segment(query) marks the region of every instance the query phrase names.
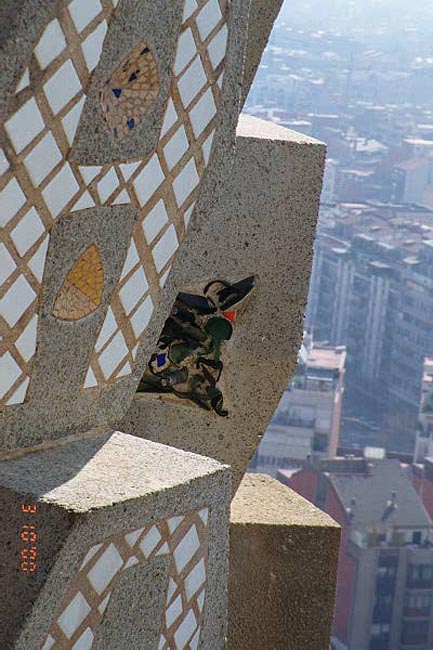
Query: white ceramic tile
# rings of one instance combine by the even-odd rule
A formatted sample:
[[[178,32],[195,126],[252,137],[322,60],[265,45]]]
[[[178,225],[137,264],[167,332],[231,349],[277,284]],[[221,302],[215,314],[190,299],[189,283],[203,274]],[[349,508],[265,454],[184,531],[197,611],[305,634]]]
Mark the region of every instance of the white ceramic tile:
[[[170,532],[171,533],[172,533],[176,530],[183,520],[183,516],[176,516],[171,518],[167,521]]]
[[[132,369],[130,364],[128,360],[116,374],[115,377],[117,379],[128,376],[132,374]]]
[[[105,378],[109,379],[115,370],[120,364],[123,359],[128,355],[128,348],[122,333],[119,331],[102,353],[99,358],[99,363]]]
[[[127,181],[142,163],[143,162],[140,161],[133,163],[126,164],[128,163],[120,164],[120,168],[123,178]]]
[[[197,603],[200,611],[201,613],[203,610],[205,599],[205,591],[202,591],[198,597],[197,599]]]
[[[54,19],[49,23],[34,50],[37,59],[41,69],[45,69],[66,47],[66,42],[64,34],[57,19]]]
[[[45,227],[36,209],[33,206],[21,219],[11,233],[11,237],[17,250],[22,258],[27,252],[45,232]]]
[[[133,566],[137,565],[139,562],[138,558],[134,556],[131,556],[126,563],[123,570],[126,570]]]
[[[83,31],[86,26],[102,11],[100,0],[74,0],[69,6],[69,10],[75,26],[79,32]]]
[[[221,62],[224,58],[226,54],[227,46],[228,30],[225,24],[218,33],[214,37],[208,46],[208,50],[209,56],[213,69],[216,69]]]
[[[95,590],[100,596],[103,592],[123,565],[123,560],[113,543],[110,545],[90,570],[87,575],[89,581]]]
[[[13,218],[26,202],[26,198],[19,184],[15,178],[12,178],[0,193],[0,226],[6,226],[9,221]]]
[[[151,243],[169,220],[164,201],[161,199],[149,213],[142,226],[147,243]]]
[[[182,607],[182,599],[181,595],[178,595],[171,605],[167,608],[166,613],[166,624],[168,628],[171,626],[182,613],[183,608]]]
[[[206,165],[208,164],[210,156],[215,131],[212,131],[211,133],[205,142],[202,147],[202,150]]]
[[[195,525],[192,525],[174,551],[174,556],[177,569],[179,573],[182,571],[200,547],[200,542]]]
[[[160,287],[163,288],[165,285],[169,275],[171,268],[170,266],[165,273],[160,277],[159,282]]]
[[[102,543],[96,545],[89,550],[84,559],[80,567],[81,571],[90,561],[96,554],[100,549],[102,547]]]
[[[16,152],[19,153],[45,128],[45,125],[37,104],[34,98],[31,98],[6,122],[4,126],[7,133]]]
[[[190,118],[194,133],[194,135],[198,138],[216,114],[216,108],[212,90],[209,88],[200,99],[196,105],[190,110]]]
[[[149,286],[147,279],[142,266],[141,265],[126,283],[119,292],[120,300],[127,314],[129,315],[148,290]]]
[[[126,535],[125,534],[125,539],[128,545],[132,548],[135,544],[144,531],[144,527],[134,531]]]
[[[205,525],[206,527],[208,523],[209,513],[209,509],[207,508],[203,508],[199,513],[199,515]]]
[[[164,175],[160,166],[156,152],[142,171],[133,182],[134,187],[140,206],[144,206],[164,180]]]
[[[123,280],[128,274],[139,262],[139,258],[138,253],[134,241],[131,242],[122,272],[120,280]]]
[[[164,543],[162,547],[160,548],[156,554],[157,556],[166,555],[170,553],[170,551],[169,547],[167,543]]]
[[[125,189],[120,192],[120,193],[116,198],[111,204],[112,205],[124,205],[129,204],[131,203],[131,199],[127,190]]]
[[[63,209],[72,199],[76,195],[79,190],[79,186],[69,164],[65,162],[65,164],[54,178],[50,182],[43,191],[42,194],[46,204],[53,218],[57,217]]]
[[[30,80],[29,68],[26,68],[17,86],[15,91],[16,93],[17,94],[29,86]]]
[[[168,167],[170,171],[172,170],[189,148],[189,144],[184,127],[182,125],[173,135],[164,148],[164,156]]]
[[[45,265],[46,256],[48,248],[49,240],[49,236],[47,235],[37,250],[28,263],[29,267],[36,279],[40,282],[42,282]]]
[[[184,219],[185,227],[188,227],[189,222],[191,218],[195,206],[195,202],[185,211],[184,215]]]
[[[25,400],[29,383],[29,377],[27,377],[19,386],[6,403],[6,405],[22,404]]]
[[[49,635],[43,647],[42,646],[42,650],[51,650],[51,649],[54,645],[55,641],[51,635]]]
[[[92,631],[89,626],[79,638],[76,643],[72,646],[72,650],[90,650],[93,644],[94,636]]]
[[[149,295],[139,308],[131,319],[131,325],[133,329],[136,340],[140,337],[144,331],[152,315],[153,311],[153,304],[152,300]]]
[[[45,95],[52,110],[56,114],[78,93],[82,90],[81,83],[71,60],[69,59],[55,72],[43,86]]]
[[[28,362],[33,357],[36,350],[37,330],[38,316],[35,314],[32,318],[15,343],[15,346],[25,362]]]
[[[177,48],[177,52],[174,67],[174,71],[176,76],[180,74],[197,53],[197,49],[191,29],[189,28],[183,32],[179,38]]]
[[[30,152],[24,160],[24,164],[26,168],[34,187],[38,186],[62,160],[62,155],[50,130],[35,147]]]
[[[197,650],[200,638],[200,629],[198,629],[194,636],[191,640],[189,645],[190,649],[191,650]]]
[[[155,549],[161,540],[161,536],[156,526],[153,526],[150,530],[146,535],[139,545],[142,552],[147,559]]]
[[[105,176],[99,182],[97,186],[97,191],[100,198],[102,204],[104,204],[113,193],[119,186],[120,183],[115,170],[114,167],[111,167]]]
[[[195,164],[194,158],[191,158],[173,182],[173,187],[177,202],[179,207],[181,207],[192,191],[196,188],[200,181]]]
[[[205,563],[202,558],[191,571],[188,575],[185,580],[185,590],[188,601],[193,597],[206,581],[206,572]]]
[[[111,0],[114,7],[118,7],[117,6],[120,0]]]
[[[0,286],[6,281],[17,267],[17,266],[5,245],[6,244],[0,243]]]
[[[177,120],[178,116],[173,103],[172,99],[170,99],[167,108],[161,132],[161,136],[164,136]]]
[[[71,212],[74,212],[95,207],[95,203],[92,197],[88,191],[85,191],[81,196],[75,204],[71,207]]]
[[[179,244],[174,226],[172,224],[166,231],[153,249],[152,253],[158,273],[160,272],[178,248]]]
[[[158,646],[158,650],[165,650],[166,646],[166,640],[164,636],[165,635],[161,635]]]
[[[100,604],[98,607],[98,611],[99,611],[101,615],[103,615],[108,605],[109,601],[111,597],[111,592],[109,592],[102,602]]]
[[[220,89],[222,89],[224,76],[224,70],[220,75],[217,81],[217,85],[218,85]]]
[[[111,307],[109,307],[103,324],[102,328],[95,345],[95,349],[98,353],[113,334],[114,334],[117,329],[117,324]]]
[[[0,301],[0,316],[1,314],[12,328],[16,324],[21,317],[37,296],[33,289],[22,274],[21,274]]]
[[[96,68],[99,63],[102,52],[104,42],[108,27],[106,22],[104,19],[98,26],[84,41],[82,45],[82,49],[88,70],[91,72]]]
[[[68,606],[59,617],[57,621],[58,624],[68,639],[70,639],[81,624],[91,611],[91,608],[82,593],[79,591]]]
[[[0,357],[0,400],[8,392],[20,376],[21,374],[21,369],[9,352],[7,352]]]
[[[222,20],[222,15],[219,3],[219,0],[209,0],[199,13],[196,20],[202,42],[206,39],[216,26]]]
[[[0,175],[3,175],[9,168],[9,163],[2,148],[0,148]]]
[[[189,19],[191,15],[195,12],[197,8],[197,4],[196,0],[186,0],[184,8],[183,17],[183,22],[184,22]]]
[[[177,585],[175,581],[171,578],[169,580],[169,584],[167,594],[167,603],[169,603],[171,601],[172,597],[176,591],[177,589]]]
[[[85,96],[83,95],[80,99],[61,121],[67,138],[70,145],[73,143],[78,127],[82,112],[85,102]]]
[[[197,56],[178,81],[178,86],[182,102],[185,108],[189,106],[206,83],[207,79],[199,56]]]
[[[188,642],[191,638],[197,628],[197,622],[194,615],[193,611],[189,610],[188,614],[183,621],[174,634],[175,641],[177,650],[182,650],[186,647]]]
[[[102,168],[101,166],[80,166],[79,169],[82,177],[86,185],[90,185],[96,176],[101,172]]]
[[[91,367],[89,367],[86,376],[84,384],[84,388],[86,389],[96,387],[98,384],[97,380]]]
[[[137,343],[132,350],[131,354],[134,360],[135,361],[137,357],[138,352],[140,345]]]

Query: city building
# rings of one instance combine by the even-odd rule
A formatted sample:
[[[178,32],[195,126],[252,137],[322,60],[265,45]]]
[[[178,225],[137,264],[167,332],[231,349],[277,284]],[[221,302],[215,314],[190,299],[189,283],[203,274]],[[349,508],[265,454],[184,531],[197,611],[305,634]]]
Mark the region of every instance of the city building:
[[[332,346],[347,345],[347,389],[352,401],[368,398],[387,413],[406,413],[412,425],[407,429],[414,432],[417,416],[424,358],[433,352],[433,211],[417,206],[413,206],[370,202],[358,204],[348,203],[326,207],[316,243],[316,253],[310,290],[310,302],[307,314],[307,327],[313,330],[316,340]],[[406,420],[400,416],[395,425],[406,424]]]
[[[339,573],[333,637],[333,647],[337,650],[430,650],[433,646],[433,530],[431,518],[412,484],[410,471],[397,460],[384,459],[377,449],[367,457],[361,458],[312,459],[301,471],[295,473],[282,470],[278,473],[279,480],[322,508],[342,525],[343,529],[339,563]]]
[[[251,467],[255,471],[275,476],[279,468],[298,467],[312,454],[326,457],[335,456],[338,445],[343,395],[346,352],[345,348],[315,347],[307,334],[299,356],[297,369],[261,442]]]
[[[422,380],[422,387],[418,421],[414,459],[414,463],[423,464],[428,457],[433,458],[433,358],[426,358],[424,361],[424,368]]]

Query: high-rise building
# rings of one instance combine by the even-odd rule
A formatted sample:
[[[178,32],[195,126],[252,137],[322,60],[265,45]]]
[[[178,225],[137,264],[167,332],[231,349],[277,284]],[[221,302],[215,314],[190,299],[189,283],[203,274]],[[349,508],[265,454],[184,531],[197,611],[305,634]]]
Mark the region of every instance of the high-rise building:
[[[351,457],[327,460],[315,459],[297,473],[280,470],[278,478],[327,512],[342,525],[343,531],[341,544],[333,642],[334,650],[430,650],[433,646],[433,533],[432,520],[412,484],[410,472],[396,460]]]
[[[342,401],[344,389],[344,379],[346,352],[345,348],[315,347],[310,336],[307,335],[300,353],[297,369],[261,442],[251,467],[254,471],[267,473],[275,477],[279,468],[300,467],[305,459],[312,454],[324,457],[335,456],[338,446]]]
[[[420,403],[418,421],[414,459],[414,463],[424,463],[426,458],[430,457],[433,458],[433,358],[425,358],[422,381],[422,386]]]
[[[418,408],[424,358],[433,353],[433,212],[419,207],[373,204],[340,204],[332,208],[327,207],[324,221],[320,229],[316,245],[316,254],[310,291],[311,300],[307,316],[307,327],[314,330],[315,340],[334,346],[347,345],[347,386],[349,395],[367,396],[391,411],[407,410],[415,422]]]

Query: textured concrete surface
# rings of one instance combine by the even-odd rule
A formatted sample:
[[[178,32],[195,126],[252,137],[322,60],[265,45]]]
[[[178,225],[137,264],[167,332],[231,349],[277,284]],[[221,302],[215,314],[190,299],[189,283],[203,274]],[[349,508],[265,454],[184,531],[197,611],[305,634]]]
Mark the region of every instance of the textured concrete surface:
[[[261,60],[262,54],[267,44],[276,19],[283,3],[283,0],[252,0],[251,2],[249,26],[248,31],[248,40],[244,78],[242,105],[246,100]]]
[[[180,251],[160,307],[162,313],[170,314],[172,294],[204,286],[211,280],[224,279],[230,282],[255,274],[257,278],[257,286],[244,312],[236,323],[234,336],[225,349],[222,389],[229,417],[220,418],[198,408],[154,395],[137,395],[128,414],[121,423],[122,430],[214,458],[232,466],[236,488],[270,420],[295,366],[302,335],[304,309],[306,304],[325,153],[324,145],[312,139],[256,118],[242,116],[238,128],[236,160],[231,178],[219,203],[213,211],[198,215],[199,219]]]
[[[39,650],[63,599],[67,593],[87,552],[95,545],[129,531],[204,508],[209,508],[208,535],[208,578],[201,648],[221,649],[224,644],[226,617],[229,496],[229,470],[211,460],[119,433],[109,433],[91,440],[74,442],[0,463],[0,559],[2,589],[0,595],[0,627],[2,634],[2,650]],[[155,591],[160,583],[160,576],[167,554],[149,563],[149,570],[126,571],[117,583],[101,634],[109,633],[114,615],[118,619],[125,611],[140,608],[141,618],[138,629],[145,625],[152,631],[152,619],[160,620],[162,612],[155,609],[161,599]],[[31,574],[20,571],[20,554],[23,544],[20,534],[26,516],[21,509],[22,503],[35,505],[38,509],[31,520],[36,526],[38,541],[37,571]],[[133,627],[124,638],[132,641],[137,631]],[[149,602],[136,601],[148,592]]]
[[[333,614],[340,535],[340,528],[331,518],[294,492],[268,476],[256,474],[246,474],[233,501],[231,510],[229,614],[229,650],[324,650],[329,648]]]
[[[104,293],[104,304],[88,321],[68,326],[64,323],[54,326],[46,310],[52,294],[39,296],[42,309],[38,339],[38,354],[29,392],[23,404],[7,406],[0,414],[0,455],[18,447],[31,446],[77,433],[85,432],[94,427],[113,425],[124,416],[130,405],[145,364],[167,316],[167,306],[172,304],[176,295],[176,283],[164,287],[165,301],[161,310],[157,306],[159,294],[151,295],[156,309],[141,342],[137,365],[133,375],[103,386],[87,395],[76,392],[76,387],[84,378],[81,360],[90,353],[95,343],[94,332],[102,311],[107,308],[113,278],[118,277],[124,239],[130,232],[130,220],[121,218],[115,225],[116,216],[122,213],[111,207],[113,217],[108,224],[104,211],[100,210],[101,238],[108,234],[119,247],[109,265],[108,284]],[[161,60],[160,65],[161,91],[147,128],[145,119],[137,128],[137,138],[120,145],[115,151],[102,137],[99,127],[94,127],[96,116],[91,110],[95,95],[89,101],[90,108],[82,119],[82,132],[73,155],[77,159],[95,162],[100,159],[125,162],[142,155],[144,150],[152,148],[160,120],[159,113],[166,87],[169,82],[167,72],[174,55],[173,39],[179,22],[180,2],[168,3],[161,1],[150,3],[140,0],[125,0],[116,16],[112,27],[115,37],[109,34],[102,56],[102,64],[95,71],[92,93],[118,56],[127,54],[129,46],[140,33],[140,40],[149,34]],[[201,223],[218,203],[220,194],[230,176],[234,158],[235,130],[240,108],[250,0],[232,0],[228,23],[229,37],[217,130],[214,138],[211,157],[188,233],[194,242],[200,237]],[[0,73],[0,122],[11,114],[18,102],[13,93],[31,57],[31,53],[46,25],[65,4],[56,0],[48,5],[40,0],[27,0],[21,3],[1,3],[0,30],[4,37],[1,48],[3,64]],[[65,263],[60,262],[60,249],[50,247],[48,271],[58,273],[59,277],[51,278],[53,284],[63,281],[67,261],[81,239],[79,228],[63,242]],[[164,15],[169,23],[163,35],[167,42],[162,43],[161,34]],[[60,218],[54,225],[53,233],[63,225]],[[139,29],[146,20],[146,33]],[[79,219],[74,212],[74,224],[79,225]],[[36,75],[32,81],[37,85],[40,76]],[[140,16],[135,20],[137,10]]]
[[[107,304],[119,279],[128,250],[136,210],[131,205],[88,209],[59,219],[53,232],[45,270],[45,287],[40,309],[39,339],[34,371],[27,402],[5,410],[0,427],[0,448],[5,450],[30,446],[52,437],[52,432],[62,431],[66,434],[89,428],[89,424],[105,423],[114,405],[98,393],[82,390],[88,366],[89,346],[97,337],[107,310]],[[53,316],[53,306],[66,275],[75,262],[91,243],[96,244],[101,255],[104,272],[104,288],[101,305],[94,313],[78,321],[61,320]]]
[[[137,0],[122,0],[118,13],[104,45],[103,56],[96,72],[93,76],[79,130],[71,154],[71,159],[86,164],[100,164],[117,160],[127,160],[133,158],[144,157],[156,147],[168,98],[171,71],[174,61],[178,35],[181,23],[184,0],[175,0],[168,3],[164,0],[155,0],[151,2],[137,2]],[[109,133],[100,109],[100,91],[116,66],[120,63],[137,44],[145,40],[157,61],[160,85],[158,96],[154,105],[136,126],[133,132],[124,142],[115,143]]]

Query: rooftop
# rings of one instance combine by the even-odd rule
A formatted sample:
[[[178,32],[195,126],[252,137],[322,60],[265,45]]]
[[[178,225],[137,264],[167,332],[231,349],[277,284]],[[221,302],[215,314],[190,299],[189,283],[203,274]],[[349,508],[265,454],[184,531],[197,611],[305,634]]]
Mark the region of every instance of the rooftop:
[[[366,527],[384,525],[398,527],[419,528],[431,526],[431,521],[420,500],[413,486],[409,476],[398,460],[385,459],[369,462],[366,466],[368,471],[350,475],[341,475],[337,473],[329,473],[329,479],[335,489],[344,508],[352,514],[352,521],[355,526]]]

